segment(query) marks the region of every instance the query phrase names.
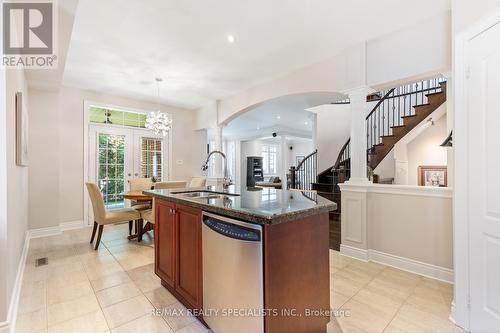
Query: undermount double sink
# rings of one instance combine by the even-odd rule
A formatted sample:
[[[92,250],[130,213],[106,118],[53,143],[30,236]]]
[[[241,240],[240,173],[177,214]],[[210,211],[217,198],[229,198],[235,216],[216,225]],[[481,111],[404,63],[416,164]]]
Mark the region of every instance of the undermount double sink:
[[[185,197],[193,199],[216,199],[220,198],[229,197],[239,196],[239,194],[223,193],[216,192],[204,190],[200,191],[185,191],[175,192],[172,194],[179,194]]]

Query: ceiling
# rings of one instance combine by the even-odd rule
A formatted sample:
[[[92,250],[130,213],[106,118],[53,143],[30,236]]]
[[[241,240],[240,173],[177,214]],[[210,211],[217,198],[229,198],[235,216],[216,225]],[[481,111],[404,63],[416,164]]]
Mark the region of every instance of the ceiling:
[[[282,134],[306,138],[311,138],[312,133],[311,112],[304,110],[320,105],[330,103],[343,97],[341,94],[324,92],[310,93],[285,96],[273,99],[257,106],[236,118],[223,128],[223,135],[228,138],[241,140],[244,139],[253,139],[261,137],[271,137],[272,133]]]
[[[389,0],[370,1],[366,0],[289,0],[277,1],[261,0],[245,1],[223,0],[141,0],[79,0],[63,80],[65,85],[153,101],[157,101],[154,77],[163,77],[160,102],[178,107],[197,108],[216,99],[220,99],[307,65],[327,58],[350,46],[398,29],[450,9],[450,0],[427,0],[411,1]],[[226,37],[230,34],[235,37],[234,43],[229,43]]]

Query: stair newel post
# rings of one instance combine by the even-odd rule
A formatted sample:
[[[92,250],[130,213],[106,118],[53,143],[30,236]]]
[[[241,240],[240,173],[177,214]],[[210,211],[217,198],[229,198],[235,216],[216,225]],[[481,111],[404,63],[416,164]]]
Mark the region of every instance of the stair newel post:
[[[295,189],[296,187],[296,168],[295,166],[291,166],[290,169],[290,187],[291,189]]]

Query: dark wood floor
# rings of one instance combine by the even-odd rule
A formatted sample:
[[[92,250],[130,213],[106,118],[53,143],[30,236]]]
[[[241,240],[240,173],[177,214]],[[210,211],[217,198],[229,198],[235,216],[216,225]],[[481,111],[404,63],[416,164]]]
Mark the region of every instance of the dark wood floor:
[[[329,232],[330,238],[330,249],[337,250],[335,251],[340,251],[341,235],[341,229],[340,214],[336,213],[330,213],[330,218],[329,222],[330,228]]]

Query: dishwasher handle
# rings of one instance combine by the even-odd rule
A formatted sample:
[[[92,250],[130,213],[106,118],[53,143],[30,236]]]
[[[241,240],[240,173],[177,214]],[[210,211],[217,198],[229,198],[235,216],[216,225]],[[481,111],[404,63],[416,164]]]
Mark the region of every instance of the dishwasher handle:
[[[242,226],[219,220],[215,218],[206,216],[203,221],[206,226],[215,232],[224,236],[235,239],[244,241],[259,242],[261,241],[261,231],[255,229],[249,228]]]

